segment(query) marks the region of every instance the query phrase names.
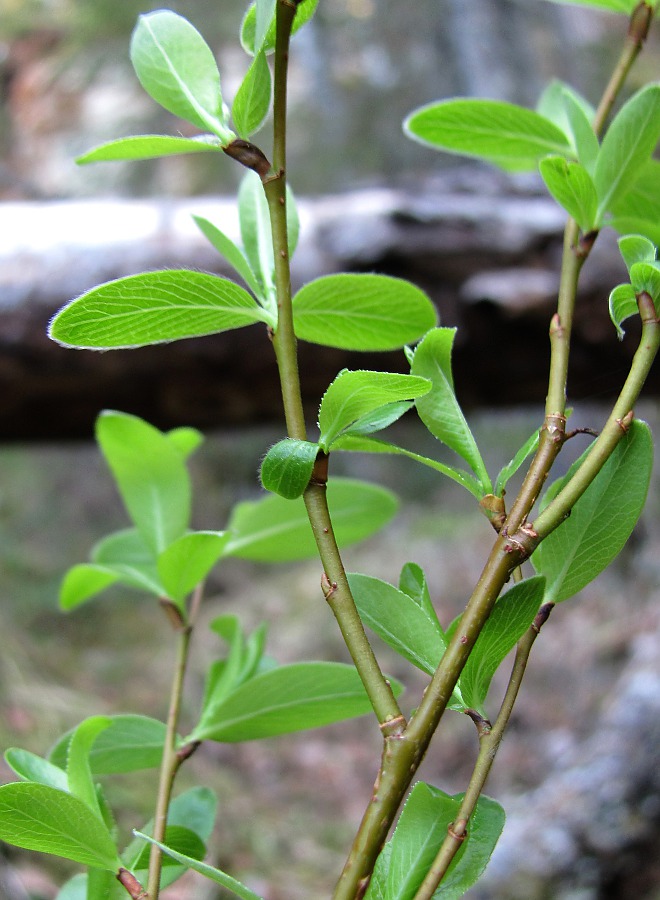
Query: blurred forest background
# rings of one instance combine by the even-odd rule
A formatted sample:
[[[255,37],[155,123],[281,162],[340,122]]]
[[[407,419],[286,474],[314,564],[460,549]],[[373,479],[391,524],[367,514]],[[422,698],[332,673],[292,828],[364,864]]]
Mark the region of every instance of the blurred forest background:
[[[321,0],[317,16],[295,39],[292,55],[290,177],[299,196],[321,195],[392,184],[413,191],[428,178],[457,166],[456,161],[429,152],[402,137],[400,122],[414,106],[453,94],[482,95],[533,104],[550,77],[565,78],[594,101],[617,52],[622,19],[534,0]],[[172,659],[171,634],[149,601],[119,592],[65,617],[57,611],[58,584],[67,566],[85,559],[94,540],[125,523],[118,499],[96,450],[89,441],[0,445],[0,746],[20,745],[43,754],[61,732],[91,713],[121,711],[165,715],[163,688]],[[159,198],[231,193],[242,173],[210,156],[76,169],[74,157],[95,144],[125,134],[175,131],[181,126],[144,96],[128,62],[128,39],[137,14],[162,5],[133,0],[0,0],[0,245],[13,226],[2,205],[106,196]],[[660,626],[660,483],[656,473],[645,518],[612,570],[555,613],[535,648],[527,687],[488,790],[520,812],[557,768],[578,774],[584,752],[589,766],[603,748],[598,723],[641,670],[647,687],[655,684],[647,670]],[[272,900],[313,900],[327,895],[369,793],[379,746],[378,730],[364,720],[324,732],[235,747],[205,746],[182,773],[181,787],[205,780],[219,792],[221,812],[213,859]],[[614,843],[594,838],[587,824],[550,816],[549,832],[530,837],[516,869],[505,858],[479,897],[506,900],[609,900],[660,897],[657,863],[660,840],[659,726],[646,705],[649,733],[629,732],[646,753],[639,780],[625,781],[615,805],[622,817]],[[443,623],[458,613],[479,571],[491,537],[488,523],[456,489],[428,472],[385,460],[340,459],[335,468],[387,484],[401,495],[403,512],[385,535],[347,553],[347,565],[394,581],[409,558],[426,568]],[[334,623],[320,600],[317,563],[270,569],[237,562],[225,565],[209,582],[205,621],[222,612],[236,612],[248,628],[265,619],[270,623],[270,651],[281,660],[345,657]],[[193,462],[196,527],[222,528],[234,502],[257,494],[256,469],[264,451],[282,432],[255,422],[242,430],[216,429]],[[234,0],[182,0],[168,5],[194,22],[217,53],[228,101],[249,61],[235,40],[245,4]],[[470,418],[491,469],[502,466],[540,421],[543,393],[534,408],[472,409]],[[450,791],[463,790],[476,747],[472,723],[452,714],[420,776]],[[68,867],[8,849],[0,864],[13,893],[6,900],[51,900]],[[141,775],[114,781],[109,791],[126,830],[148,817],[154,785]],[[219,651],[202,626],[189,687],[188,719],[194,717],[204,667]],[[211,900],[221,894],[193,877],[171,890],[172,900]],[[573,422],[598,428],[604,414],[597,395],[576,406]],[[634,72],[631,87],[658,75],[656,37]],[[438,453],[413,422],[397,436],[411,447]],[[419,690],[400,660],[385,656],[387,669]],[[659,428],[657,402],[649,399],[637,412]],[[618,772],[592,788],[591,795],[606,794]],[[568,803],[584,802],[566,788]],[[0,779],[11,777],[0,762]]]

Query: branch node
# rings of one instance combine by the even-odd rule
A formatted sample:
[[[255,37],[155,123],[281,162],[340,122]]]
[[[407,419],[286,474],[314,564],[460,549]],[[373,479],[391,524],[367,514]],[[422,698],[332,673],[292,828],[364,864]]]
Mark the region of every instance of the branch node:
[[[628,35],[637,47],[641,48],[645,42],[648,35],[654,12],[654,8],[648,3],[643,0],[635,8],[632,13],[629,24]]]
[[[338,587],[337,582],[331,582],[329,578],[325,572],[321,575],[321,586],[325,599],[329,601],[332,596],[337,590]]]
[[[447,829],[448,835],[459,843],[462,843],[468,836],[466,825],[467,825],[467,820],[461,819],[454,823],[450,823]]]
[[[127,869],[121,867],[117,873],[116,877],[128,893],[132,900],[148,900],[149,896],[148,892],[144,889],[135,876]]]
[[[634,419],[634,411],[630,410],[624,417],[620,419],[616,419],[616,422],[624,434],[627,434]]]
[[[389,718],[386,721],[379,723],[379,728],[385,738],[391,738],[400,736],[403,732],[407,724],[406,718],[402,714],[397,716]]]
[[[474,723],[477,729],[479,739],[480,739],[490,734],[492,729],[492,723],[488,719],[472,708],[464,709],[464,712]]]
[[[544,604],[540,607],[532,624],[532,629],[538,634],[545,623],[548,619],[555,605],[555,602],[549,602]]]

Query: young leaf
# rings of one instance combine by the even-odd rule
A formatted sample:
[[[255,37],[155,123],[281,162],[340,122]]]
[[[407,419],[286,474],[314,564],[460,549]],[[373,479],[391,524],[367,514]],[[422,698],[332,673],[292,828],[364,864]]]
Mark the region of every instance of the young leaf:
[[[629,234],[620,238],[618,241],[619,250],[629,272],[635,263],[651,263],[655,261],[656,257],[656,247],[651,241],[643,236],[635,234]]]
[[[140,16],[131,40],[130,52],[132,64],[143,87],[154,100],[174,115],[196,124],[203,130],[212,130],[226,145],[235,137],[227,125],[223,106],[218,68],[213,53],[197,30],[184,18],[168,10],[158,10]]]
[[[213,334],[270,320],[247,292],[237,284],[215,275],[187,270],[165,270],[129,276],[97,286],[66,305],[50,322],[49,336],[61,345],[95,350],[130,348]]]
[[[492,493],[492,486],[481,455],[454,393],[451,355],[456,329],[448,328],[437,328],[430,332],[417,347],[411,370],[412,374],[430,379],[432,383],[431,391],[416,401],[417,410],[422,421],[434,436],[453,450],[466,461],[480,482],[483,494]]]
[[[657,263],[638,262],[633,264],[630,268],[630,278],[632,287],[637,295],[644,292],[649,293],[657,309],[660,301],[660,270]]]
[[[270,21],[269,26],[263,38],[258,40],[256,35],[257,25],[256,4],[253,2],[248,9],[242,24],[240,37],[242,46],[248,54],[254,55],[256,51],[263,50],[267,53],[273,52],[275,45],[275,21],[273,16]],[[292,28],[292,34],[298,31],[313,15],[320,0],[303,0],[297,4],[297,9]]]
[[[140,135],[110,141],[94,148],[78,157],[75,161],[81,165],[97,162],[127,160],[144,160],[189,153],[217,152],[222,150],[222,144],[215,135],[202,135],[192,138],[162,135]]]
[[[254,274],[241,248],[210,221],[200,216],[193,216],[194,221],[205,236],[214,247],[235,270],[244,281],[256,298],[262,302],[264,298],[262,287]],[[271,326],[276,326],[276,318],[269,317],[268,321]]]
[[[627,319],[636,315],[639,313],[635,290],[630,284],[620,284],[611,291],[609,298],[609,309],[610,317],[617,330],[617,335],[621,341],[625,333],[622,327],[622,323]]]
[[[599,201],[599,219],[607,211],[612,210],[620,199],[633,187],[645,164],[649,162],[660,137],[660,84],[650,84],[638,91],[620,110],[605,134],[594,170],[594,181]]]
[[[88,757],[91,770],[94,776],[123,773],[158,767],[161,761],[167,726],[163,722],[145,716],[130,714],[108,716],[109,726],[97,736],[91,747]],[[49,753],[49,761],[55,765],[62,767],[66,766],[71,739],[74,731],[64,734]]]
[[[158,557],[158,571],[159,577],[167,593],[167,597],[172,600],[183,610],[185,599],[194,588],[204,580],[220,558],[228,537],[226,532],[199,531],[183,535],[167,547]]]
[[[17,748],[9,748],[5,754],[5,761],[18,776],[24,781],[42,784],[67,792],[69,788],[66,772],[59,766],[29,751]]]
[[[180,825],[169,824],[169,815],[165,838],[168,847],[189,858],[202,860],[206,852],[206,845],[193,830]],[[150,850],[148,846],[143,845],[140,853],[131,865],[131,870],[135,872],[139,880],[139,873],[148,871]],[[163,868],[177,866],[180,870],[179,875],[183,874],[187,867],[182,865],[171,856],[166,856],[163,860]],[[166,884],[171,884],[172,880],[168,878]],[[161,882],[161,890],[165,887],[165,883]]]
[[[410,562],[405,564],[402,568],[399,580],[399,590],[408,595],[418,606],[424,610],[427,614],[436,624],[439,630],[442,630],[434,607],[431,598],[425,573],[421,567],[415,563]]]
[[[551,0],[551,2],[567,4],[590,6],[595,7],[609,11],[630,15],[637,5],[637,0]]]
[[[114,476],[128,512],[144,540],[153,552],[161,553],[171,543],[183,535],[188,527],[190,515],[190,483],[187,470],[179,452],[162,432],[135,416],[106,410],[97,420],[96,431],[97,440]]]
[[[167,592],[159,578],[155,554],[137,529],[131,528],[112,533],[97,543],[91,551],[92,562],[102,568],[108,569],[118,575],[119,582],[136,590],[142,590],[159,598],[165,596]]]
[[[539,164],[540,171],[547,188],[554,198],[577,223],[584,233],[589,232],[597,226],[597,217],[598,200],[593,181],[587,171],[580,163],[567,161],[564,157],[554,156],[542,159]]]
[[[188,458],[204,441],[204,436],[200,431],[194,428],[186,426],[181,426],[166,432],[166,437],[181,454],[184,460]]]
[[[309,558],[316,555],[317,549],[302,499],[291,501],[272,495],[257,501],[246,501],[235,506],[228,528],[230,538],[224,550],[224,555],[264,562],[285,562]],[[397,500],[392,492],[377,486],[351,479],[334,478],[328,483],[327,494],[336,538],[340,547],[363,540],[377,532],[391,520],[397,510]]]
[[[600,148],[599,142],[591,124],[595,114],[594,110],[586,101],[567,86],[563,86],[562,93],[562,99],[570,132],[579,162],[590,175],[592,176]]]
[[[80,799],[102,819],[102,814],[94,783],[89,759],[91,748],[99,734],[109,727],[110,721],[109,717],[101,716],[94,716],[82,721],[73,732],[68,745],[67,768],[67,779],[70,793]]]
[[[62,610],[68,611],[73,609],[97,595],[112,585],[122,580],[120,573],[111,567],[94,564],[78,564],[68,570],[62,582],[59,595],[59,605]]]
[[[277,305],[274,281],[274,264],[271,227],[269,209],[260,178],[255,172],[246,172],[241,182],[238,195],[240,231],[246,258],[253,273],[260,287],[259,295],[263,298],[264,306],[276,320],[277,312]]]
[[[259,52],[255,57],[235,96],[232,106],[232,118],[238,134],[243,138],[247,138],[261,127],[269,111],[271,95],[271,78],[270,69],[264,52]]]
[[[427,674],[432,675],[446,649],[446,641],[437,619],[407,594],[384,581],[374,577],[360,574],[349,574],[348,579],[357,608],[364,623],[399,654]]]
[[[630,220],[643,220],[652,223],[657,222],[657,210],[660,205],[660,161],[653,159],[645,163],[640,169],[635,181],[626,193],[610,204],[611,210],[617,219]],[[638,229],[628,229],[628,232],[633,232]]]
[[[396,349],[420,339],[437,321],[437,311],[425,293],[409,282],[384,275],[344,273],[320,277],[302,287],[293,298],[295,332],[299,339],[326,346],[358,351],[383,351]]]
[[[401,401],[388,404],[362,416],[353,423],[345,434],[357,436],[364,436],[384,429],[398,420],[414,405],[412,401]]]
[[[135,831],[136,836],[157,846],[165,853],[186,867],[200,873],[213,882],[218,884],[242,900],[264,900],[244,885],[222,871],[200,861],[182,854],[177,851],[141,832]]]
[[[502,497],[507,484],[520,467],[531,454],[535,452],[539,442],[540,436],[540,432],[537,428],[525,442],[515,455],[511,461],[501,469],[497,477],[493,493],[498,497]]]
[[[342,435],[333,445],[333,450],[339,450],[353,452],[382,453],[405,456],[447,476],[470,492],[477,500],[481,500],[484,493],[481,485],[475,477],[461,469],[448,465],[421,455],[385,441],[368,436],[356,435],[352,428],[350,431]]]
[[[458,814],[463,794],[451,796],[423,782],[418,782],[411,791],[389,844],[390,848],[383,865],[377,867],[364,900],[376,900],[381,897],[391,900],[413,900],[447,833],[447,829]],[[443,900],[457,900],[479,879],[487,864],[504,826],[504,810],[496,801],[481,795],[470,821],[467,836],[451,864],[436,895]]]
[[[260,474],[261,483],[265,489],[290,500],[301,496],[309,483],[319,450],[318,445],[310,442],[288,438],[275,444],[268,452],[261,465]]]
[[[328,388],[321,401],[318,420],[320,432],[319,445],[326,453],[341,433],[347,431],[362,418],[383,407],[397,401],[414,399],[427,393],[432,386],[427,378],[379,372],[343,370],[335,379]]]
[[[459,679],[460,693],[464,704],[451,703],[451,708],[460,709],[471,708],[485,716],[484,704],[493,675],[507,655],[530,626],[544,599],[545,578],[537,576],[517,583],[497,601],[478,638]]]
[[[357,671],[353,666],[329,662],[309,662],[281,666],[258,675],[241,685],[218,707],[214,704],[203,710],[199,723],[188,737],[186,741],[209,740],[232,742],[260,739],[318,727],[370,713],[371,705]],[[393,681],[393,690],[398,694],[402,687]]]
[[[531,558],[536,571],[547,577],[546,601],[560,602],[573,596],[605,569],[626,543],[643,509],[649,484],[653,458],[653,441],[648,425],[640,420],[635,420],[590,486],[576,503],[569,518],[543,540]],[[565,477],[552,484],[544,498],[544,504],[548,505],[561,489],[574,475],[582,461],[590,453],[591,447],[573,465]]]
[[[411,114],[404,123],[404,128],[411,137],[433,147],[448,152],[485,159],[498,165],[512,163],[518,168],[534,169],[540,158],[550,154],[571,156],[571,148],[565,134],[553,123],[536,112],[513,104],[495,100],[451,99],[422,107]]]
[[[86,803],[70,794],[46,785],[31,783],[14,783],[0,786],[0,840],[21,848],[56,855],[87,866],[92,866],[116,872],[121,865],[114,842],[104,822]]]

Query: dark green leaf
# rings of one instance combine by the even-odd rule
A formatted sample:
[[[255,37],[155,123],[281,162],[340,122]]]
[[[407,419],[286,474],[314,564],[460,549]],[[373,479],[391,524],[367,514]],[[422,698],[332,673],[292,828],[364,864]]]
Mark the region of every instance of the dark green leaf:
[[[325,276],[308,283],[294,296],[293,303],[295,332],[300,339],[321,345],[359,351],[383,351],[396,349],[420,339],[437,321],[436,309],[424,292],[409,282],[384,275],[345,273]]]
[[[128,512],[144,540],[153,552],[160,553],[187,531],[190,515],[191,491],[188,473],[180,453],[163,433],[138,417],[118,412],[106,411],[97,418],[96,437],[116,481]]]
[[[501,663],[532,623],[544,599],[545,578],[537,576],[516,584],[497,601],[478,638],[459,679],[459,688],[463,704],[452,703],[451,708],[463,710],[470,707],[486,717],[484,704],[492,678]]]
[[[626,543],[643,509],[649,484],[653,458],[653,440],[647,424],[636,419],[590,486],[576,503],[568,519],[544,539],[532,556],[532,562],[537,571],[547,577],[546,600],[558,602],[572,597],[606,568]],[[573,476],[582,461],[591,452],[591,447],[573,465],[565,477],[552,484],[543,500],[546,506]]]
[[[329,662],[309,662],[281,666],[258,675],[241,685],[218,707],[214,704],[203,710],[200,722],[186,740],[214,740],[222,742],[235,742],[265,738],[323,726],[335,722],[369,713],[371,705],[356,669],[352,666]],[[401,687],[393,682],[394,693],[400,693]]]
[[[255,57],[235,96],[232,106],[232,119],[239,134],[242,138],[247,138],[261,127],[269,111],[271,95],[271,76],[265,53],[259,52]]]
[[[516,167],[534,169],[540,158],[550,154],[571,155],[571,148],[565,135],[556,125],[534,111],[509,103],[494,100],[452,99],[428,105],[413,112],[403,126],[410,136],[433,147],[448,152],[485,159],[499,165],[513,163]]]
[[[622,107],[605,134],[594,171],[594,181],[599,200],[599,219],[607,212],[616,207],[618,201],[633,188],[644,166],[649,162],[660,137],[660,84],[651,84],[641,89]]]
[[[50,322],[49,337],[66,346],[97,350],[131,348],[173,341],[179,339],[209,335],[261,322],[271,322],[264,311],[242,287],[219,276],[188,270],[166,270],[129,276],[100,285],[67,304]]]
[[[103,821],[81,800],[69,794],[46,785],[31,783],[14,783],[0,786],[0,840],[21,848],[56,855],[84,865],[116,871],[121,864],[113,841]]]
[[[309,483],[319,449],[317,444],[306,441],[287,438],[271,447],[261,465],[260,476],[263,487],[268,490],[290,500],[301,496]]]
[[[265,562],[284,562],[316,556],[317,549],[302,498],[291,502],[276,496],[269,496],[260,500],[240,503],[235,507],[227,530],[230,536],[224,555]],[[391,491],[352,479],[334,478],[328,484],[327,495],[336,538],[340,547],[356,542],[371,536],[387,524],[397,511],[397,500]]]
[[[427,674],[433,674],[446,648],[446,642],[436,616],[431,614],[409,595],[380,579],[362,574],[349,574],[348,579],[357,608],[363,622],[399,654]]]
[[[169,598],[183,608],[184,601],[191,591],[206,578],[210,571],[220,558],[229,535],[225,532],[200,531],[183,535],[167,547],[158,557],[158,573]]]
[[[79,165],[105,161],[132,160],[145,160],[180,154],[192,153],[217,152],[222,150],[222,145],[219,139],[214,135],[202,135],[192,138],[162,135],[141,135],[114,140],[103,144],[88,151],[75,160]]]
[[[107,717],[109,721],[108,727],[98,735],[89,752],[89,763],[94,776],[129,772],[158,767],[161,761],[166,732],[166,727],[164,723],[155,719],[139,715],[126,714]],[[71,738],[74,732],[72,731],[64,735],[51,750],[49,754],[50,763],[62,767],[66,765]]]
[[[353,371],[343,370],[335,379],[328,388],[321,401],[318,420],[320,432],[319,445],[326,453],[338,436],[364,417],[393,402],[413,399],[425,395],[430,389],[431,385],[428,378],[371,371]]]
[[[589,232],[597,226],[597,217],[598,200],[593,181],[585,168],[577,162],[570,162],[563,157],[555,156],[542,159],[539,164],[540,171],[547,188],[553,197],[577,223],[584,232]]]
[[[492,493],[492,486],[481,455],[454,392],[451,357],[456,328],[437,328],[430,332],[417,347],[411,369],[412,374],[431,379],[432,390],[416,401],[417,410],[422,421],[434,436],[453,450],[466,461],[479,480],[483,494]]]
[[[211,866],[180,853],[164,844],[160,843],[147,835],[139,832],[135,832],[136,836],[158,846],[167,854],[183,865],[203,875],[210,880],[218,884],[243,900],[263,900],[259,896],[227,874]]]
[[[141,84],[154,100],[170,112],[198,126],[203,130],[210,130],[219,136],[226,145],[234,136],[227,126],[221,93],[219,72],[213,53],[197,30],[184,18],[168,10],[158,10],[140,16],[132,36],[130,52],[133,65]]]

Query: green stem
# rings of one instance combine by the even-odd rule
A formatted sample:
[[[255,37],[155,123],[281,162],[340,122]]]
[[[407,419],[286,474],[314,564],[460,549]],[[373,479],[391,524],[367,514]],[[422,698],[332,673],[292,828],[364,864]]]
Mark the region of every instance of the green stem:
[[[490,727],[485,721],[479,722],[480,736],[479,752],[470,781],[457,815],[450,827],[434,861],[415,896],[415,900],[431,900],[454,857],[460,848],[468,833],[467,827],[494,763],[503,735],[511,716],[522,682],[532,647],[554,604],[547,604],[541,608],[533,623],[518,644],[514,662],[504,698],[494,725]]]
[[[170,701],[167,720],[166,734],[160,771],[158,791],[153,827],[153,838],[161,843],[165,842],[168,813],[174,781],[180,766],[187,755],[178,753],[176,748],[178,724],[181,706],[183,687],[189,651],[190,640],[192,632],[192,624],[187,624],[180,631],[174,672],[170,694]],[[148,900],[158,900],[162,865],[162,850],[152,843],[150,853],[147,892]]]

